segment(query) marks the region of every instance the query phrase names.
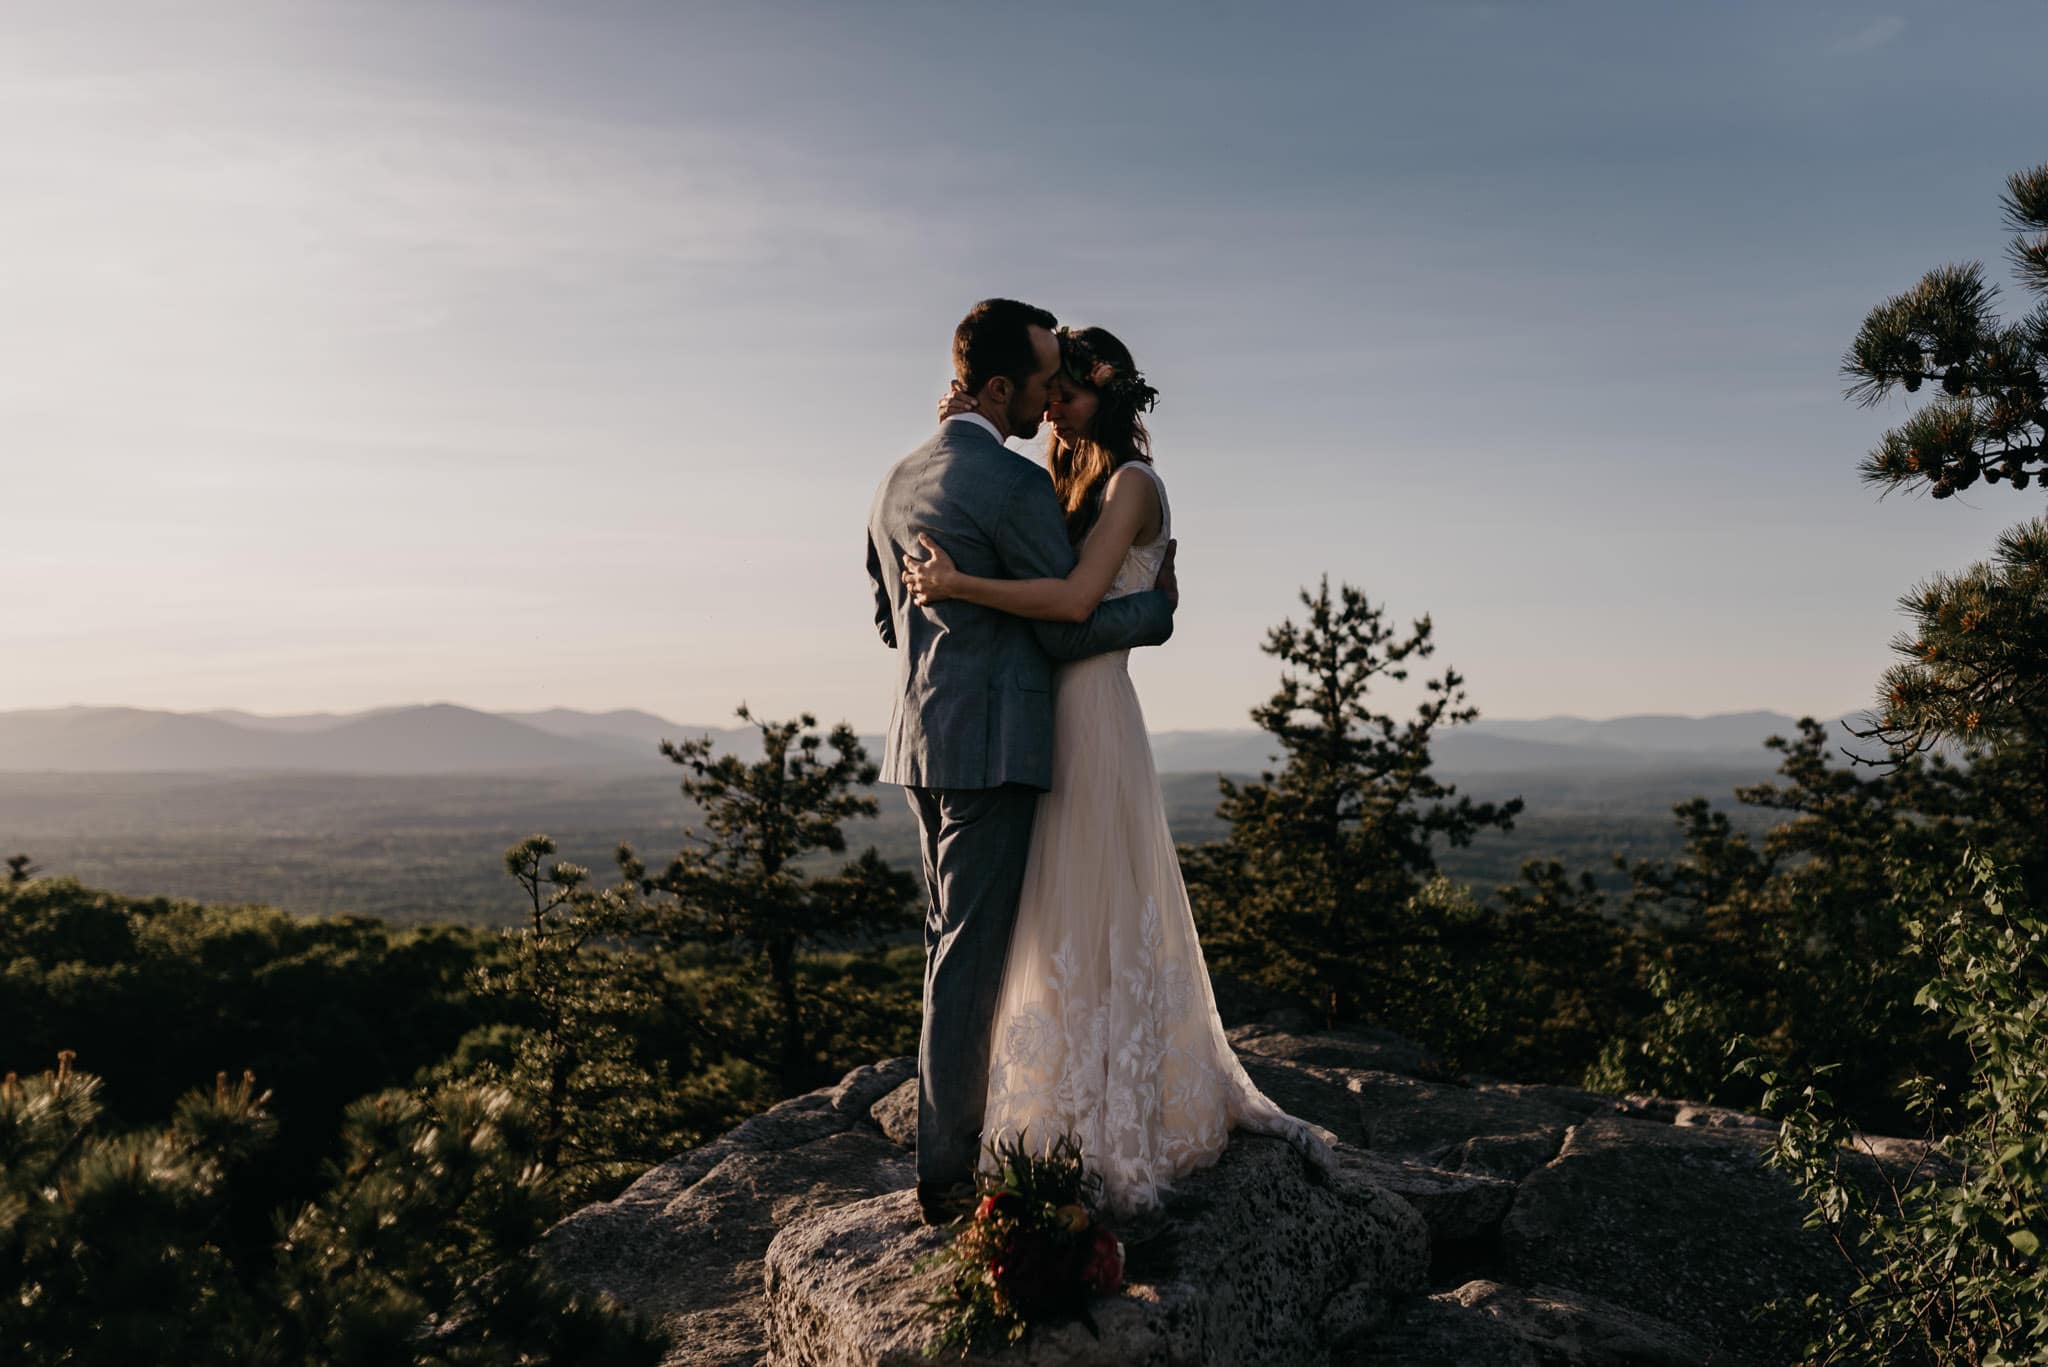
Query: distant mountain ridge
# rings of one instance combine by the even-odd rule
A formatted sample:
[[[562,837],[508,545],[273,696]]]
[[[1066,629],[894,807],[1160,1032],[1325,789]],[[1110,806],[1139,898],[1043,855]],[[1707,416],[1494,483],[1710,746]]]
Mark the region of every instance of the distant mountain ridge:
[[[564,708],[496,714],[444,702],[343,714],[319,713],[266,716],[230,710],[187,713],[123,707],[78,707],[0,712],[0,772],[193,772],[282,771],[410,775],[566,770],[641,770],[660,763],[658,741],[710,735],[719,750],[756,756],[759,741],[753,728],[682,724],[631,708],[593,714]],[[1796,731],[1796,718],[1774,712],[1740,712],[1698,718],[1651,714],[1600,720],[1571,717],[1483,721],[1440,734],[1432,747],[1436,767],[1448,774],[1547,771],[1641,771],[1683,763],[1701,767],[1770,768],[1764,738]],[[1161,731],[1152,736],[1156,763],[1163,772],[1256,772],[1276,766],[1277,747],[1265,733],[1247,729]],[[863,737],[873,755],[880,755],[880,737]]]
[[[1798,718],[1762,710],[1694,717],[1669,714],[1643,714],[1602,720],[1573,717],[1484,720],[1439,732],[1432,740],[1433,765],[1447,774],[1548,772],[1553,771],[1636,772],[1677,767],[1774,769],[1776,759],[1762,747],[1770,735],[1795,736]],[[1258,772],[1276,765],[1278,746],[1262,732],[1240,731],[1162,731],[1151,738],[1161,771]],[[1840,717],[1828,717],[1824,725],[1841,743],[1852,744]]]

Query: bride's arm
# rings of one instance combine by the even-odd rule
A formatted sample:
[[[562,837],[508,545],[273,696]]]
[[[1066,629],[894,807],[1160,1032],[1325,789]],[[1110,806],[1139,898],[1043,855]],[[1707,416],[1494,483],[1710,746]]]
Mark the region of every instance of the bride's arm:
[[[919,606],[955,598],[1029,619],[1077,623],[1086,621],[1108,590],[1125,555],[1142,528],[1157,519],[1159,502],[1155,484],[1141,474],[1128,476],[1120,472],[1109,481],[1098,522],[1088,536],[1080,561],[1066,578],[1004,579],[961,574],[945,551],[922,532],[919,538],[930,558],[919,560],[904,556],[904,581]]]

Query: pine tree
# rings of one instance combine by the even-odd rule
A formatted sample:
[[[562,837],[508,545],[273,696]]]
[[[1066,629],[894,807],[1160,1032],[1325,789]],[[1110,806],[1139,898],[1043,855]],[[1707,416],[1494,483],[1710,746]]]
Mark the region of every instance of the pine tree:
[[[273,1215],[274,1239],[245,1244],[224,1236],[224,1218],[237,1188],[259,1175],[277,1127],[251,1074],[182,1096],[167,1127],[103,1133],[100,1078],[77,1070],[67,1049],[56,1070],[24,1081],[11,1072],[0,1083],[0,1360],[29,1367],[121,1367],[144,1362],[206,1367],[507,1367],[534,1362],[653,1367],[667,1346],[667,1335],[603,1299],[570,1292],[525,1253],[558,1205],[534,1153],[538,1137],[519,1101],[501,1087],[445,1087],[425,1097],[394,1090],[361,1099],[349,1111],[343,1130],[344,1158],[328,1167],[329,1186],[315,1202]]]
[[[2005,324],[1993,312],[1998,293],[1977,263],[1932,270],[1915,289],[1879,304],[1867,317],[1844,362],[1852,396],[1868,404],[1933,382],[1941,391],[1888,433],[1862,464],[1863,477],[1886,489],[1923,485],[1938,499],[1983,482],[2048,486],[2048,175],[2045,165],[2009,176],[2003,202],[2014,272],[2038,302],[2020,321]],[[2006,825],[1996,857],[2009,864],[2031,898],[2048,898],[2048,852],[2036,836],[2048,826],[2048,518],[2036,517],[2003,533],[1991,558],[1956,574],[1935,575],[1899,601],[1912,625],[1891,643],[1900,659],[1881,681],[1873,723],[1855,734],[1880,740],[1897,756],[1948,745],[1959,752],[1972,772],[1977,805]]]
[[[666,1333],[610,1300],[566,1289],[527,1250],[560,1213],[564,1201],[539,1153],[545,1137],[522,1102],[503,1086],[447,1085],[424,1097],[396,1090],[361,1099],[349,1108],[343,1126],[344,1158],[330,1169],[335,1183],[323,1198],[276,1222],[279,1236],[276,1282],[283,1323],[259,1341],[266,1361],[360,1367],[393,1363],[460,1364],[591,1363],[654,1367],[668,1346]]]
[[[1488,1071],[1526,1081],[1552,1080],[1578,1082],[1590,1060],[1642,1008],[1636,985],[1640,943],[1610,910],[1610,900],[1590,871],[1572,875],[1560,860],[1538,859],[1523,863],[1518,883],[1494,888],[1496,904],[1471,975],[1483,1004],[1475,1014],[1489,1029],[1473,1050]]]
[[[170,1127],[112,1135],[97,1133],[102,1079],[74,1068],[75,1053],[64,1050],[54,1071],[23,1081],[11,1071],[0,1084],[0,1340],[0,1359],[23,1362],[226,1361],[211,1349],[259,1310],[223,1249],[204,1235],[224,1204],[224,1188],[248,1169],[275,1134],[275,1124],[248,1076],[235,1088],[221,1075],[211,1096],[195,1091],[185,1096]]]
[[[851,728],[842,723],[828,736],[833,755],[826,759],[813,715],[786,722],[759,721],[742,705],[736,714],[760,730],[764,755],[752,763],[730,754],[714,757],[710,738],[661,743],[662,753],[687,771],[680,788],[702,809],[704,830],[658,874],[650,877],[629,850],[622,851],[622,866],[658,904],[660,932],[672,941],[717,946],[765,960],[780,1012],[780,1073],[784,1090],[797,1090],[817,1081],[818,1065],[802,1001],[799,956],[806,952],[838,948],[916,926],[909,904],[916,885],[910,877],[888,867],[873,847],[832,874],[815,872],[819,855],[845,853],[844,822],[877,812],[877,800],[862,790],[879,776]]]
[[[2037,830],[2048,823],[2048,519],[2036,518],[2000,535],[1993,558],[1953,575],[1936,575],[1899,601],[1912,624],[1891,643],[1900,659],[1881,680],[1878,725],[1864,733],[1885,740],[1895,751],[1925,751],[1947,740],[1974,751],[1996,750],[2030,758],[2019,771],[2008,775],[2031,800],[2021,799],[2022,819],[2032,818]]]
[[[1434,654],[1433,625],[1426,615],[1400,634],[1362,592],[1346,584],[1333,596],[1326,576],[1315,594],[1302,591],[1306,622],[1287,620],[1269,633],[1263,649],[1284,665],[1280,689],[1251,716],[1279,744],[1284,766],[1251,784],[1222,779],[1219,815],[1231,825],[1225,840],[1189,850],[1185,861],[1209,957],[1220,968],[1317,1002],[1331,1020],[1384,1017],[1400,1010],[1401,998],[1442,969],[1451,936],[1472,927],[1452,926],[1415,899],[1435,869],[1435,842],[1463,846],[1484,829],[1510,830],[1523,802],[1475,803],[1431,774],[1430,744],[1439,729],[1476,719],[1455,669],[1427,680],[1414,717],[1404,724],[1373,710],[1371,692],[1378,683],[1405,681],[1411,663]]]
[[[565,1201],[577,1202],[698,1140],[685,1107],[689,1097],[672,1076],[666,1059],[641,1057],[637,1024],[659,1011],[665,990],[661,964],[645,943],[651,915],[631,881],[600,889],[588,886],[588,869],[551,859],[556,845],[545,835],[535,835],[506,851],[505,865],[528,899],[527,925],[502,932],[507,952],[502,965],[482,965],[470,975],[475,991],[508,1004],[518,1025],[508,1063],[479,1063],[474,1080],[500,1083],[525,1102],[537,1130],[539,1162],[560,1184]]]
[[[1838,1072],[1833,1086],[1877,1128],[1907,1123],[1893,1085],[1912,1067],[1954,1080],[1963,1068],[1951,1045],[1930,1031],[1911,999],[1920,982],[1908,971],[1901,882],[1913,869],[1943,864],[1984,829],[1981,811],[1970,798],[1970,775],[1940,760],[1913,755],[1875,774],[1831,761],[1832,740],[1819,721],[1803,718],[1796,737],[1770,737],[1766,746],[1782,755],[1776,781],[1737,787],[1735,797],[1747,809],[1781,814],[1778,822],[1754,838],[1703,797],[1674,806],[1686,846],[1674,860],[1617,861],[1633,884],[1621,912],[1641,941],[1640,988],[1647,1000],[1642,1018],[1615,1032],[1585,1082],[1602,1090],[1643,1090],[1754,1105],[1758,1084],[1728,1079],[1723,1047],[1730,1034],[1742,1033],[1788,1072],[1828,1065]]]
[[[2003,200],[2005,219],[2016,235],[2008,250],[2022,285],[2043,298],[2031,312],[2015,323],[2002,323],[1993,312],[1998,296],[1979,263],[1945,266],[1928,272],[1914,289],[1884,301],[1869,313],[1843,361],[1843,372],[1854,380],[1847,393],[1869,406],[1901,388],[1910,395],[1931,383],[1941,392],[1886,435],[1863,463],[1863,478],[1885,489],[1923,483],[1938,500],[1983,482],[2009,482],[2016,490],[2048,477],[2048,221],[2048,164],[2010,176]]]

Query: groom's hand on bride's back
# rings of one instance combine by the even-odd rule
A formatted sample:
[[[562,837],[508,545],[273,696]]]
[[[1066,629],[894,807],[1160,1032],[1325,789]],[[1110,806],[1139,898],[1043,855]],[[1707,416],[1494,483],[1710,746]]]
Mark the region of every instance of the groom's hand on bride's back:
[[[1179,599],[1179,591],[1175,565],[1177,550],[1177,539],[1170,539],[1154,587],[1167,595],[1170,608],[1177,613]]]

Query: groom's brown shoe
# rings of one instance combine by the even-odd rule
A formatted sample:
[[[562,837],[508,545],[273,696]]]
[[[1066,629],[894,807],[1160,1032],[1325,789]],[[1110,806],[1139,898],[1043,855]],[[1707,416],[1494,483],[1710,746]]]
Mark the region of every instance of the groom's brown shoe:
[[[922,1222],[928,1225],[944,1225],[968,1213],[974,1202],[974,1188],[967,1183],[955,1183],[947,1185],[931,1184],[919,1180],[916,1189]]]

